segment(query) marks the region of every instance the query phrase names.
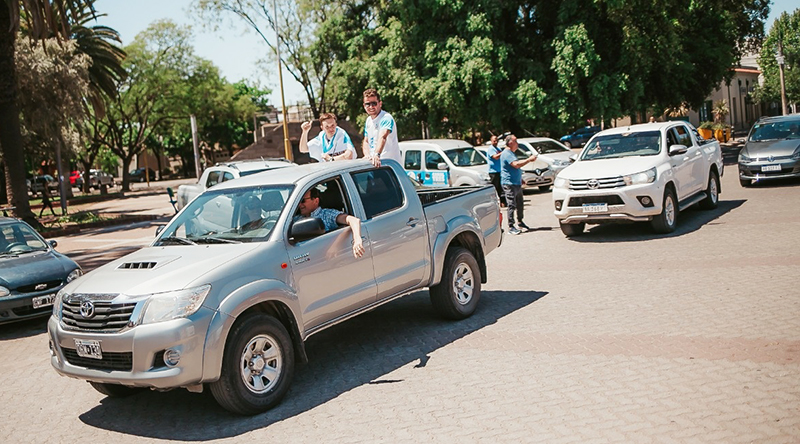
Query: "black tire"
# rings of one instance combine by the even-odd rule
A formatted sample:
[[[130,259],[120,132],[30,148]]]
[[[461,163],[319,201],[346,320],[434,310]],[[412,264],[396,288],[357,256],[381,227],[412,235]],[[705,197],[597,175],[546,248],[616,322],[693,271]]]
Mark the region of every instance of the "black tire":
[[[548,192],[550,190],[551,186],[549,185],[543,185],[545,186],[540,186],[538,187],[541,192]]]
[[[740,178],[739,181],[741,186],[744,187],[749,187],[752,185],[752,181],[749,179],[744,179]]]
[[[584,231],[585,227],[585,223],[580,223],[576,224],[560,224],[561,229],[563,234],[567,237],[573,237],[581,235]]]
[[[663,201],[662,210],[660,214],[654,217],[651,223],[652,228],[658,233],[664,234],[673,232],[677,226],[677,222],[679,209],[675,195],[671,188],[665,190]]]
[[[145,390],[142,388],[123,386],[124,385],[106,383],[90,382],[91,386],[100,393],[108,397],[115,398],[122,398],[130,396]]]
[[[290,387],[294,372],[295,360],[293,344],[285,327],[275,318],[266,314],[256,313],[247,315],[236,322],[227,339],[223,356],[222,370],[220,379],[210,384],[211,392],[219,405],[230,412],[243,415],[251,415],[263,412],[278,404]],[[268,374],[274,372],[274,377],[270,379]]]
[[[430,287],[430,298],[436,312],[447,319],[458,320],[467,318],[475,312],[479,302],[481,291],[481,274],[477,261],[470,251],[461,247],[453,247],[447,250],[441,282],[434,286]]]
[[[709,176],[709,180],[705,192],[707,197],[701,201],[699,205],[701,209],[708,210],[712,210],[718,207],[720,184],[719,177],[716,171],[710,171]]]

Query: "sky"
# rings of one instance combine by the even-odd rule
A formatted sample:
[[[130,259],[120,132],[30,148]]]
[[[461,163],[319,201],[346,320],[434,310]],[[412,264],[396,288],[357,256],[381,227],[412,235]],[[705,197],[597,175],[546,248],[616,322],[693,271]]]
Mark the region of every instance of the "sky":
[[[98,12],[108,16],[98,19],[98,24],[108,26],[119,32],[124,45],[131,43],[137,34],[145,29],[154,21],[168,18],[181,25],[191,25],[194,33],[194,46],[197,55],[211,61],[218,67],[230,83],[245,79],[249,81],[257,80],[263,86],[269,87],[273,92],[270,98],[273,104],[279,105],[281,100],[276,69],[272,69],[267,73],[260,71],[254,62],[259,59],[276,59],[261,38],[240,19],[233,17],[220,24],[220,29],[215,31],[201,21],[196,13],[190,10],[193,0],[98,0],[95,5]],[[285,99],[287,106],[302,102],[307,102],[307,97],[301,85],[299,85],[284,68],[283,73]],[[766,30],[769,31],[775,19],[783,11],[792,12],[797,6],[796,0],[776,0],[772,2],[770,14],[766,22]]]

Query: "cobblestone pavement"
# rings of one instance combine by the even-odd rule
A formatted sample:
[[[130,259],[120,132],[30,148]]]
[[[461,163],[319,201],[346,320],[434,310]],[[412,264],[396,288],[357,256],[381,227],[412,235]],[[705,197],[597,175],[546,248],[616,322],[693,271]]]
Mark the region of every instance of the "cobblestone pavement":
[[[551,193],[526,194],[526,222],[537,230],[514,237],[507,235],[501,248],[487,257],[489,274],[478,313],[466,321],[448,322],[435,318],[424,290],[314,336],[307,343],[310,363],[298,368],[293,386],[283,403],[268,413],[247,418],[233,416],[218,408],[208,394],[143,392],[127,399],[106,399],[82,381],[59,377],[50,367],[43,321],[0,326],[0,374],[2,378],[0,436],[8,443],[208,441],[337,442],[364,442],[723,443],[795,443],[800,441],[800,274],[800,183],[794,181],[742,189],[730,165],[723,179],[722,201],[716,211],[690,210],[681,214],[677,232],[668,236],[653,235],[645,225],[596,226],[575,240],[563,237],[552,214]]]

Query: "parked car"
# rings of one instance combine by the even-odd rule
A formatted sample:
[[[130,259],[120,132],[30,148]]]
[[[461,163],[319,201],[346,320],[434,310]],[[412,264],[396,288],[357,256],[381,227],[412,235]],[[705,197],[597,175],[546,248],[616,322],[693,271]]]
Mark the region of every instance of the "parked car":
[[[758,120],[751,129],[744,147],[740,152],[738,159],[739,178],[740,184],[744,187],[751,185],[753,181],[757,181],[785,178],[795,178],[800,177],[800,114],[792,114],[787,116],[767,117]]]
[[[582,233],[586,224],[598,224],[626,221],[630,222],[649,221],[656,232],[669,233],[675,229],[680,211],[698,203],[707,210],[717,207],[723,166],[720,144],[715,140],[697,140],[692,126],[685,122],[665,122],[636,125],[609,129],[595,135],[584,148],[576,161],[560,172],[554,184],[553,199],[556,216],[559,220],[562,231],[566,236],[575,236]]]
[[[583,147],[594,134],[598,133],[602,129],[598,126],[588,126],[581,128],[568,135],[563,136],[558,140],[569,148],[578,148]]]
[[[76,185],[76,181],[81,177],[82,177],[83,172],[81,171],[76,170],[71,172],[69,177],[70,185],[73,186],[80,186]]]
[[[34,176],[30,181],[30,187],[29,187],[31,194],[35,196],[41,193],[46,185],[50,191],[51,195],[58,194],[59,189],[59,185],[57,180],[50,175],[42,175],[40,176]]]
[[[227,181],[200,194],[164,227],[151,246],[108,263],[60,291],[48,327],[52,366],[62,375],[85,380],[106,396],[123,396],[136,387],[167,389],[183,387],[196,392],[207,388],[222,407],[238,414],[255,414],[275,406],[289,389],[296,362],[308,362],[304,346],[306,338],[415,290],[428,287],[434,309],[445,318],[457,320],[472,316],[480,300],[482,283],[487,282],[485,256],[499,246],[502,236],[499,201],[492,187],[462,187],[416,190],[398,163],[388,159],[377,169],[366,159],[343,162],[313,163]],[[320,206],[340,210],[361,219],[364,255],[354,258],[351,229],[340,227],[326,233],[322,219],[296,216],[298,208],[313,187],[319,192]],[[260,201],[264,224],[247,231],[243,211]]]
[[[25,222],[16,218],[0,217],[0,324],[42,316],[46,316],[52,313],[52,306],[57,293],[62,287],[83,274],[81,268],[71,259],[55,251],[56,241],[47,241]]]
[[[155,181],[156,177],[155,171],[149,168],[147,170],[147,175],[145,175],[145,168],[141,167],[143,168],[138,168],[130,171],[129,177],[131,182],[136,182]]]
[[[229,162],[217,164],[204,170],[201,176],[196,184],[190,184],[180,185],[177,190],[176,209],[179,210],[185,206],[193,199],[207,189],[212,187],[220,183],[238,178],[274,169],[298,165],[293,162],[282,158],[277,159],[266,159]]]
[[[537,160],[522,167],[523,176],[522,181],[523,189],[530,189],[536,187],[545,192],[549,191],[558,173],[572,163],[573,152],[561,143],[547,137],[530,137],[517,139],[519,147],[515,154],[521,161],[536,152],[538,156]],[[505,147],[504,139],[498,146]]]
[[[110,174],[98,169],[91,169],[89,175],[90,173],[90,187],[96,189],[100,189],[101,185],[104,185],[108,187],[113,187],[114,183],[114,177]],[[76,185],[79,189],[83,187],[83,174],[76,181]]]
[[[425,139],[404,141],[399,143],[404,168],[408,176],[427,186],[445,187],[450,186],[467,186],[484,185],[490,183],[487,159],[480,151],[465,141],[452,139]]]

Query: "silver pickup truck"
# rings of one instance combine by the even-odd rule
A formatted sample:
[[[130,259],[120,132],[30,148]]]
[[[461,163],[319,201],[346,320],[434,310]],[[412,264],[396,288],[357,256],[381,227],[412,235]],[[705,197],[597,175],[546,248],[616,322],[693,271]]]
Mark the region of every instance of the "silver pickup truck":
[[[197,197],[175,216],[148,247],[107,264],[78,279],[59,292],[48,325],[52,366],[62,375],[83,379],[106,396],[124,396],[143,386],[160,390],[183,387],[196,392],[208,387],[222,408],[241,414],[256,414],[278,403],[290,386],[296,362],[307,362],[304,341],[313,334],[415,290],[429,286],[433,308],[448,319],[468,318],[476,309],[486,277],[485,256],[500,245],[502,235],[499,203],[493,187],[417,189],[397,163],[389,160],[378,170],[365,160],[305,165],[262,173],[218,185]],[[351,229],[346,226],[325,232],[321,219],[298,217],[297,208],[310,188],[318,189],[321,207],[338,209],[361,219],[364,254],[358,259],[353,254]],[[257,203],[263,223],[248,231],[245,216]]]

